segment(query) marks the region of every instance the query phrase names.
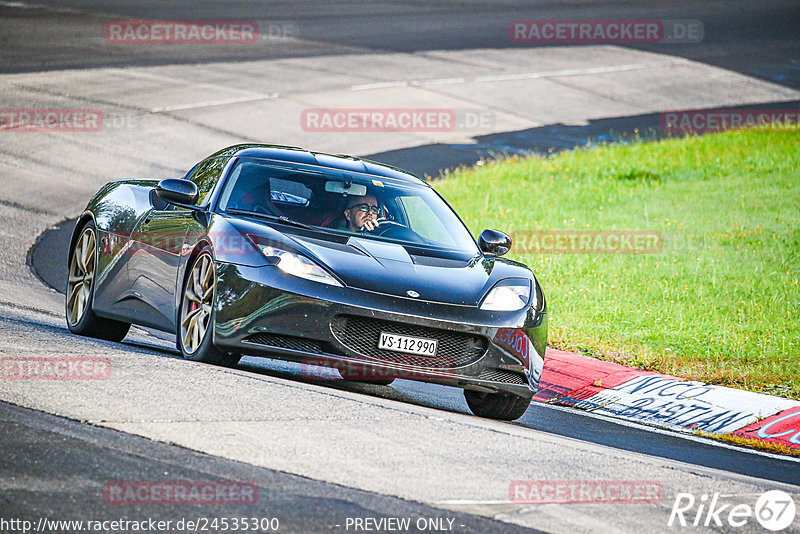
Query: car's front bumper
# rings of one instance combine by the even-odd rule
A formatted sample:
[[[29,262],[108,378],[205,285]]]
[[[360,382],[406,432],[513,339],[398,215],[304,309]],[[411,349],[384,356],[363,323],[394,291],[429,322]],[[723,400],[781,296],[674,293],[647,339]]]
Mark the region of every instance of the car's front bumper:
[[[221,350],[301,361],[310,370],[319,365],[329,365],[345,370],[350,377],[370,381],[392,376],[492,392],[505,392],[527,397],[536,391],[543,366],[547,332],[547,313],[528,308],[514,312],[487,312],[472,306],[461,306],[427,302],[355,289],[330,286],[287,275],[275,267],[249,267],[220,262],[217,266],[218,280],[214,332],[214,342]],[[381,331],[439,339],[439,349],[434,357],[417,356],[377,349],[377,337]]]

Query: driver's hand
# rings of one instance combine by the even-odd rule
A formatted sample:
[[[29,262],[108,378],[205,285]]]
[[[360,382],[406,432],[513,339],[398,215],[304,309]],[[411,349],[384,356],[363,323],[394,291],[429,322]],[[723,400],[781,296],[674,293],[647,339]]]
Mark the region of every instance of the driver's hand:
[[[378,228],[381,222],[385,221],[385,218],[380,218],[378,219],[367,219],[362,227],[361,231],[372,231]]]

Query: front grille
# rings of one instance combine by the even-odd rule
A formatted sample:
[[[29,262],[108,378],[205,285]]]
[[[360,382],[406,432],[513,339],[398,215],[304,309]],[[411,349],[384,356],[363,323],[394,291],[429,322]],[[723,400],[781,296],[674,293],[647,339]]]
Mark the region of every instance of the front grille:
[[[269,346],[278,348],[294,350],[318,354],[325,354],[322,345],[319,341],[279,334],[263,333],[259,333],[247,337],[244,341],[246,342]]]
[[[480,359],[487,351],[488,341],[482,336],[377,319],[345,315],[338,315],[331,321],[331,329],[338,340],[349,349],[368,359],[385,363],[400,364],[432,369],[450,369],[466,366]],[[438,343],[436,356],[427,356],[401,353],[377,348],[381,332],[420,338],[436,339]]]
[[[497,369],[484,369],[476,378],[482,380],[515,384],[526,384],[527,382],[524,375],[515,372]]]

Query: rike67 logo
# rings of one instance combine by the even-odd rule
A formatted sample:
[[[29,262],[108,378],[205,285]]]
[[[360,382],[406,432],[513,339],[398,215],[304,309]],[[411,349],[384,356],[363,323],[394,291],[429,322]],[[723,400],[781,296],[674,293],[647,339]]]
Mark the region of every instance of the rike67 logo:
[[[723,527],[726,532],[750,524],[755,520],[765,529],[775,532],[781,531],[792,525],[796,515],[796,507],[792,496],[780,489],[764,492],[757,500],[754,506],[744,503],[722,502],[720,493],[701,495],[699,499],[688,493],[677,493],[667,524],[670,527]]]

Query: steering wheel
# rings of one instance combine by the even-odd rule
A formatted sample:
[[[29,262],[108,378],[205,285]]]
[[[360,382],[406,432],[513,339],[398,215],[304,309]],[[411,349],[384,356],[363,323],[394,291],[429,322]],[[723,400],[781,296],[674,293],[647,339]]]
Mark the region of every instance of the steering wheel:
[[[399,227],[401,228],[405,228],[404,226],[394,221],[385,220],[380,222],[376,228],[371,231],[365,230],[363,231],[371,235],[382,236],[393,231]]]
[[[419,243],[424,243],[424,240],[416,232],[399,223],[392,221],[382,221],[376,229],[368,233],[372,235]]]

